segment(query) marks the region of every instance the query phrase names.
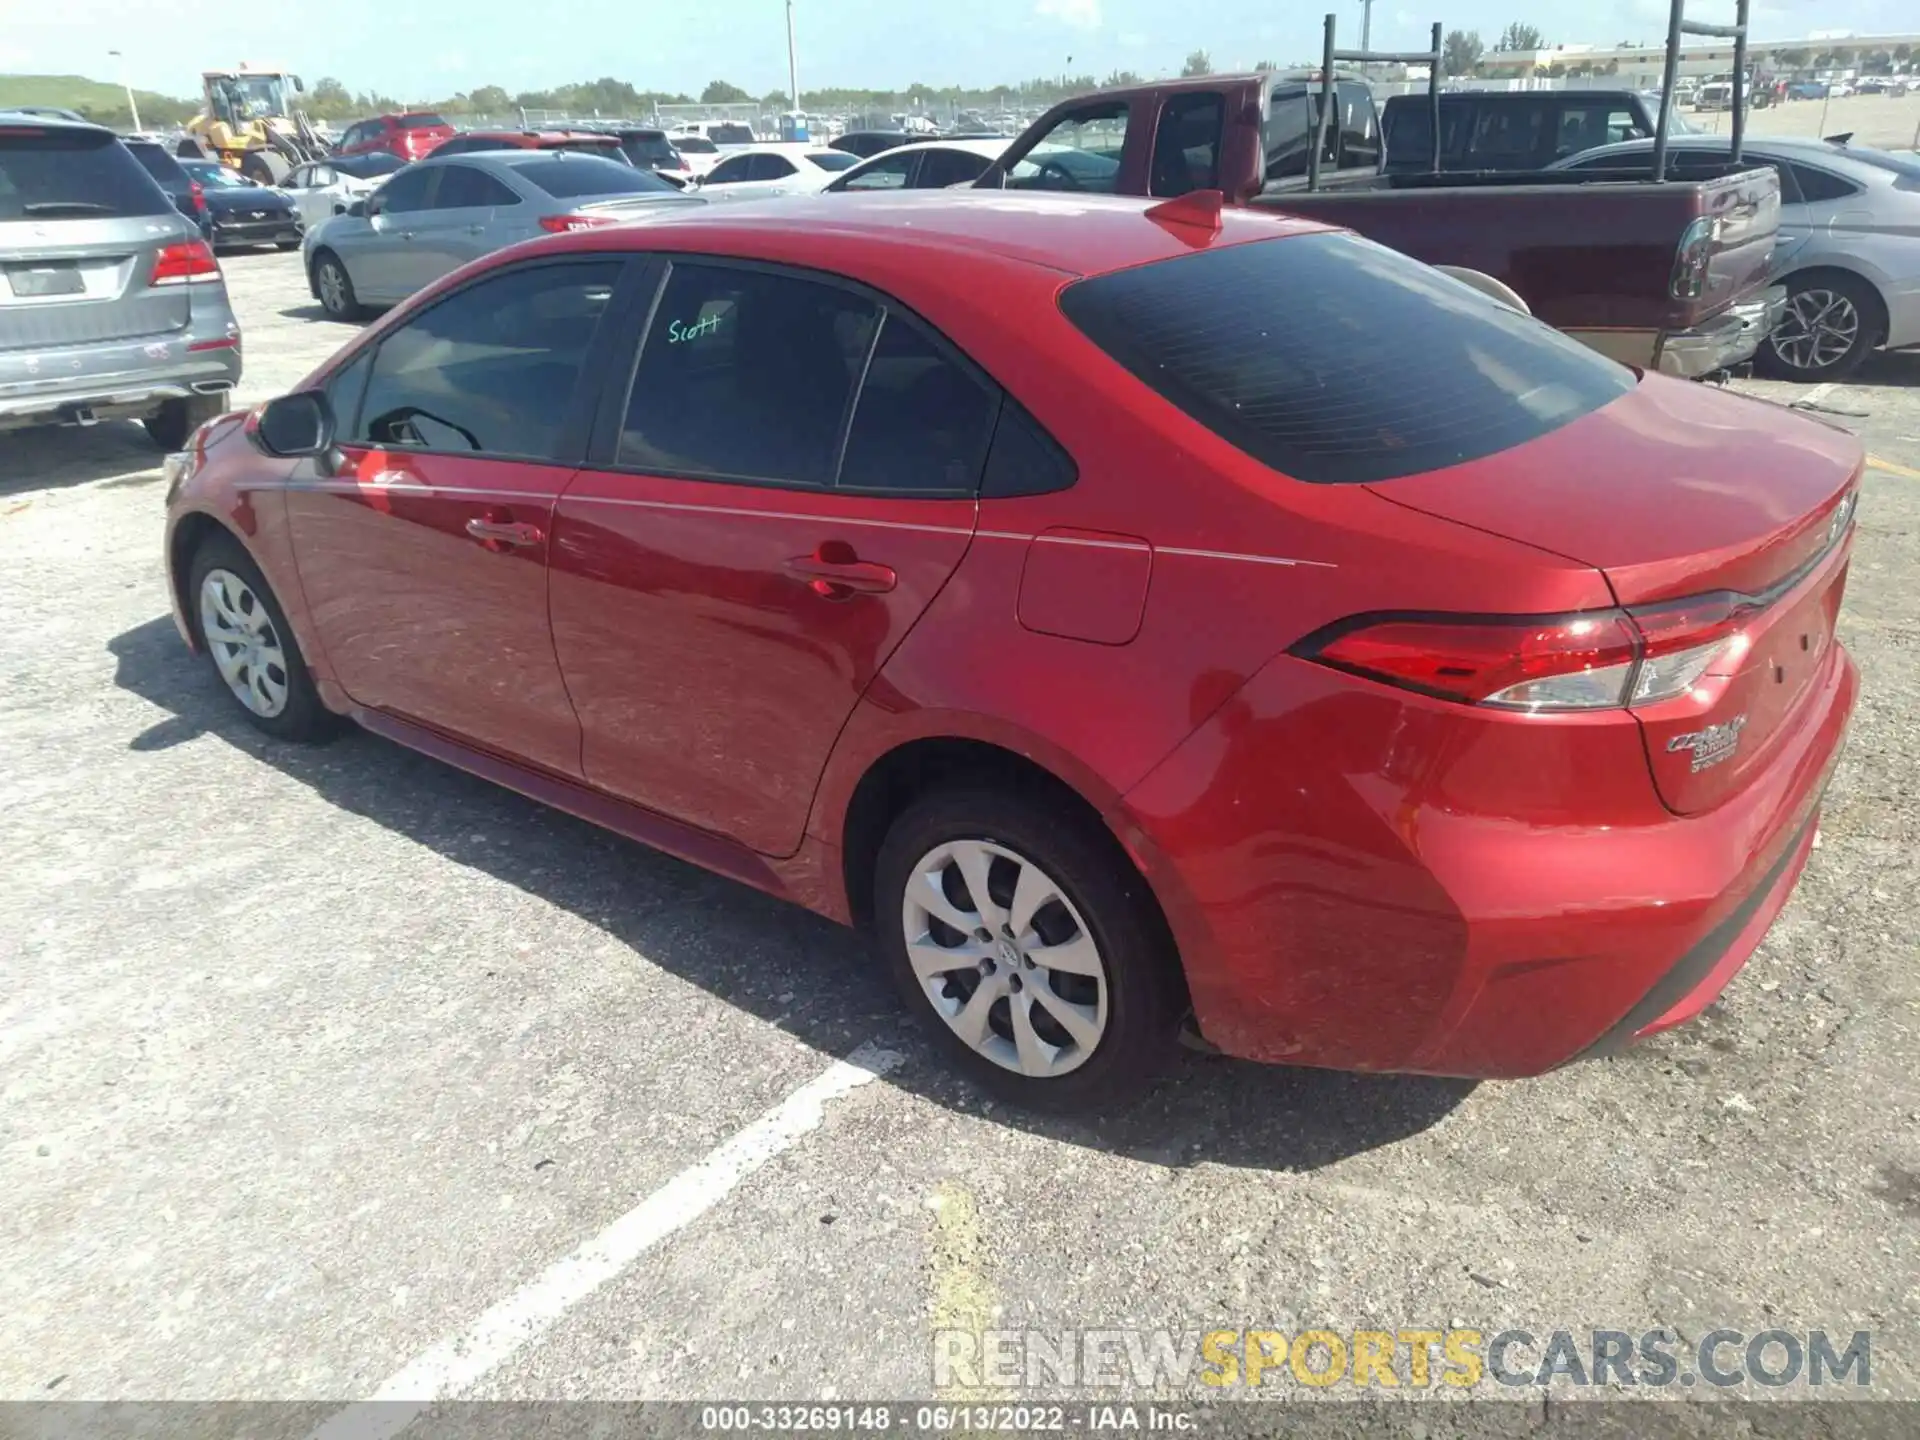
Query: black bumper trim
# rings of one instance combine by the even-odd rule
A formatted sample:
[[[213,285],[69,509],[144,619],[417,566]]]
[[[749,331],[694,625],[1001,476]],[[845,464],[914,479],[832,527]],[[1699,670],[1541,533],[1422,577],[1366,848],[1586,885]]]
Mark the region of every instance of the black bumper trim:
[[[1817,809],[1797,830],[1767,874],[1744,901],[1700,940],[1629,1010],[1627,1014],[1576,1059],[1589,1059],[1615,1054],[1629,1047],[1640,1030],[1660,1017],[1706,979],[1759,909],[1766,903],[1799,852],[1808,830],[1819,822]]]

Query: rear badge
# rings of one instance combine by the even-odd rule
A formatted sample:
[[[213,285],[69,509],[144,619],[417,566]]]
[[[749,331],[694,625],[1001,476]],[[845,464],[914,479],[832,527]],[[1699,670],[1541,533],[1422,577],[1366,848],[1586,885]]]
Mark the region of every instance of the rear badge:
[[[1748,719],[1743,713],[1726,722],[1676,736],[1669,740],[1666,748],[1669,753],[1691,751],[1691,772],[1697,773],[1730,759],[1737,749],[1741,733]]]

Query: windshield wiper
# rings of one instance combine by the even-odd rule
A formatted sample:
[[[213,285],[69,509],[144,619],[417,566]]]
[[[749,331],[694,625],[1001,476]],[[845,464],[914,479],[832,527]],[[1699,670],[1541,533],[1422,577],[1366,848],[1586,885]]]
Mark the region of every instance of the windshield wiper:
[[[107,204],[83,201],[44,201],[25,204],[21,207],[24,214],[43,214],[53,212],[114,213],[115,207]]]

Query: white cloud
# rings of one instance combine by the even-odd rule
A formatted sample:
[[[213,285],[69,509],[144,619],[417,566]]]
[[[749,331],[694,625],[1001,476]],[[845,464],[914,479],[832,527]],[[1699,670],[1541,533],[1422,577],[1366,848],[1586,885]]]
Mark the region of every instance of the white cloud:
[[[1101,23],[1099,0],[1038,0],[1036,11],[1040,17],[1054,20],[1077,29],[1090,30],[1097,29]]]

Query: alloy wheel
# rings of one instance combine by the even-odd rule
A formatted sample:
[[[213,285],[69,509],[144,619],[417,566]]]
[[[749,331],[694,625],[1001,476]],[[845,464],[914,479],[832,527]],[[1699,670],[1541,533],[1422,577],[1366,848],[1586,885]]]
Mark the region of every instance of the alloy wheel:
[[[228,570],[216,568],[208,572],[200,588],[199,609],[202,632],[218,672],[238,700],[252,713],[271,720],[285,709],[289,696],[288,662],[279,635],[263,603],[243,578]]]
[[[1812,288],[1795,292],[1788,301],[1787,311],[1769,339],[1779,360],[1793,369],[1809,371],[1824,369],[1841,361],[1853,348],[1859,336],[1861,321],[1859,310],[1846,295],[1824,288]]]
[[[985,840],[957,840],[934,847],[913,866],[902,907],[907,953],[920,989],[952,1031],[977,1053],[1010,1072],[1033,1078],[1052,1078],[1071,1072],[1092,1057],[1108,1025],[1109,989],[1103,957],[1082,916],[1060,886],[1038,864],[1008,847]]]
[[[347,306],[345,277],[336,262],[329,260],[322,263],[318,272],[318,281],[323,308],[333,314],[343,314]]]

